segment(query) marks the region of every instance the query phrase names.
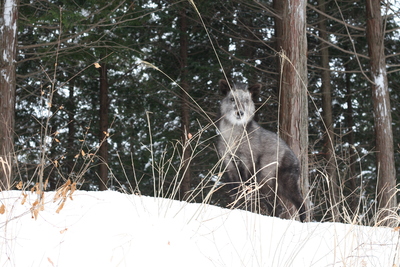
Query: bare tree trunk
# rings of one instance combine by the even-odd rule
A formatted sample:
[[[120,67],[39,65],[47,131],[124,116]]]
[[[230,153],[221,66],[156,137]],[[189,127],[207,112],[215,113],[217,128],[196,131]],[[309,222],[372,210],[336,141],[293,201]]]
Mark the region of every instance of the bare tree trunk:
[[[333,126],[332,109],[331,82],[329,60],[329,52],[328,50],[329,46],[325,41],[321,41],[320,45],[321,65],[322,69],[321,74],[321,79],[322,83],[321,87],[322,95],[322,113],[323,121],[326,131],[324,138],[324,156],[327,162],[326,169],[326,173],[328,180],[330,183],[329,187],[330,191],[328,196],[331,208],[332,221],[340,221],[340,211],[339,207],[340,197],[340,184],[336,168],[336,162],[334,150],[335,144],[335,139]],[[328,41],[326,19],[320,15],[319,24],[319,34],[321,39]],[[319,0],[319,10],[325,14],[325,0]]]
[[[190,163],[191,152],[189,142],[190,125],[189,114],[190,111],[189,106],[189,99],[188,95],[189,91],[189,86],[187,77],[188,73],[187,67],[188,49],[187,26],[186,10],[183,8],[180,12],[180,57],[181,79],[181,118],[182,160],[182,179],[180,187],[180,199],[187,200],[190,189],[191,178]]]
[[[12,183],[13,173],[13,150],[14,143],[13,139],[14,135],[15,103],[16,77],[16,62],[17,40],[18,0],[2,0],[0,3],[1,10],[0,25],[0,40],[1,44],[0,51],[0,68],[1,72],[0,79],[0,189],[10,189]]]
[[[374,115],[376,149],[377,179],[377,197],[379,208],[383,211],[378,219],[388,219],[389,212],[387,210],[397,207],[396,190],[395,191],[396,181],[394,155],[391,109],[386,69],[384,50],[384,33],[381,12],[381,7],[380,0],[367,0],[366,10],[367,16],[367,38],[370,60],[372,84],[372,95]],[[382,224],[388,225],[391,221],[384,221]]]
[[[308,171],[308,119],[307,84],[307,50],[306,27],[306,0],[275,0],[274,5],[282,19],[276,19],[276,32],[278,44],[282,51],[280,69],[280,117],[279,119],[281,136],[292,149],[299,159],[301,163],[301,176],[300,180],[303,195],[306,196],[309,190]],[[305,205],[309,212],[309,202],[307,199]],[[308,211],[307,217],[310,219],[310,215]]]
[[[108,177],[108,145],[107,141],[108,133],[108,91],[107,68],[106,63],[102,63],[99,69],[100,75],[100,120],[99,137],[100,147],[98,152],[98,156],[100,160],[99,167],[99,179],[100,177],[99,189],[103,191],[107,189]]]

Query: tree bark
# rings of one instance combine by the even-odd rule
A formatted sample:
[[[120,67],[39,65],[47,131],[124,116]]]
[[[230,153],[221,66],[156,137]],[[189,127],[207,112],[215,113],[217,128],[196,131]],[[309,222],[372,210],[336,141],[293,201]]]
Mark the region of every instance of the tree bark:
[[[306,1],[302,0],[284,0],[286,1],[274,0],[274,6],[282,19],[276,18],[276,33],[278,45],[282,52],[279,70],[280,76],[280,93],[279,97],[280,105],[279,123],[280,127],[280,135],[292,149],[301,162],[301,173],[300,182],[303,195],[306,196],[309,188],[308,173],[308,115],[307,92],[307,50],[306,27]],[[305,204],[308,211],[310,211],[308,199]],[[306,216],[310,219],[309,212]]]
[[[335,144],[335,139],[333,126],[332,109],[331,82],[329,60],[329,46],[327,42],[322,41],[320,44],[321,68],[322,67],[321,75],[322,109],[322,117],[326,133],[324,137],[324,151],[323,151],[326,162],[326,173],[329,183],[329,199],[332,217],[332,221],[339,221],[340,217],[340,211],[339,207],[340,197],[340,183],[338,177],[336,166],[336,162],[334,150]],[[319,34],[321,39],[328,41],[326,19],[320,15],[319,22]],[[319,0],[319,10],[325,14],[325,0]]]
[[[99,166],[99,179],[100,177],[99,189],[102,191],[107,189],[108,177],[108,145],[107,141],[108,135],[108,91],[107,68],[106,64],[102,63],[99,69],[100,75],[100,120],[99,137],[100,147],[98,152],[98,156],[100,161]]]
[[[188,72],[187,67],[188,49],[187,26],[186,10],[183,8],[180,12],[180,57],[181,79],[181,123],[182,155],[182,166],[181,164],[182,180],[180,186],[180,199],[187,200],[189,196],[191,177],[190,163],[191,159],[191,152],[189,142],[190,125],[189,114],[190,111],[189,106],[189,99],[188,95],[190,90],[188,82]]]
[[[7,0],[1,1],[0,34],[0,40],[1,44],[0,51],[0,120],[0,189],[10,189],[12,184],[13,174],[13,162],[14,130],[15,108],[16,73],[17,30],[18,8],[18,0]]]
[[[396,182],[396,178],[394,156],[392,124],[390,98],[388,86],[385,57],[384,52],[384,37],[383,20],[381,14],[381,7],[380,0],[366,0],[367,26],[367,34],[368,50],[370,58],[371,75],[372,83],[372,96],[375,132],[376,152],[377,184],[377,199],[379,208],[382,213],[378,220],[386,220],[380,223],[387,225],[391,223],[388,219],[389,211],[386,209],[392,209],[397,206],[396,189],[395,191]]]

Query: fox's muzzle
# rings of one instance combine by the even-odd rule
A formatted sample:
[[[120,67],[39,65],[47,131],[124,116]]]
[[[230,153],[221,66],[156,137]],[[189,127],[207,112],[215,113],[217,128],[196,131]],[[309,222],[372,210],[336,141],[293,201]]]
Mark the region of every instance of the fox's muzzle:
[[[244,111],[240,110],[239,109],[236,113],[236,115],[237,119],[241,119],[244,115],[245,114]]]

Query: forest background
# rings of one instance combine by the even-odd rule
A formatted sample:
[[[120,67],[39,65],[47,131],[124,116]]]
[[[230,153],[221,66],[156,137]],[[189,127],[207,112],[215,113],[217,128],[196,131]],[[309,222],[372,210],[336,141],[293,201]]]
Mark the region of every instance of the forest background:
[[[298,89],[306,104],[298,106],[303,118],[288,125],[300,128],[307,143],[295,151],[301,159],[303,168],[302,185],[310,212],[309,219],[377,224],[380,210],[385,210],[385,216],[397,217],[397,180],[400,137],[394,133],[399,132],[399,54],[398,3],[372,0],[362,1],[256,1],[244,0],[222,1],[97,1],[2,0],[1,40],[2,64],[0,88],[2,189],[55,190],[69,182],[84,190],[101,190],[110,189],[139,194],[167,197],[227,206],[229,199],[223,189],[222,168],[215,147],[217,133],[215,125],[219,105],[218,80],[224,78],[231,81],[263,84],[263,89],[257,107],[256,118],[262,126],[281,135],[293,147],[294,136],[285,127],[285,118],[296,112],[291,109],[298,95],[285,87],[288,74],[284,62],[294,67],[291,72],[300,83]],[[305,41],[304,51],[294,46],[285,49],[289,36]],[[306,65],[301,70],[290,56],[292,52],[304,58]],[[304,25],[304,32],[284,32],[285,24],[291,29]],[[288,10],[300,13],[299,20],[291,20]],[[7,29],[10,19],[18,28],[9,27],[11,35],[7,37]],[[15,72],[15,76],[7,76],[7,66]],[[378,47],[378,52],[373,50],[374,44]],[[378,28],[371,28],[377,22]]]

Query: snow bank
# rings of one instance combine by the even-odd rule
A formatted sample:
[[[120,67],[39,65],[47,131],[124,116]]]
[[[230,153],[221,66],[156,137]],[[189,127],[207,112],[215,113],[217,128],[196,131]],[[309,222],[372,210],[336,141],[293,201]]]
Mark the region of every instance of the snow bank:
[[[72,200],[68,199],[63,209],[57,214],[58,203],[53,203],[54,192],[45,193],[45,209],[39,213],[37,220],[33,219],[30,210],[36,198],[36,194],[29,194],[27,202],[21,205],[22,196],[20,191],[0,192],[1,204],[5,204],[6,210],[0,217],[0,266],[175,266],[345,266],[399,266],[399,232],[386,228],[365,227],[335,223],[303,223],[258,215],[240,210],[230,210],[202,204],[193,204],[165,199],[123,194],[111,191],[101,192],[76,191]]]

